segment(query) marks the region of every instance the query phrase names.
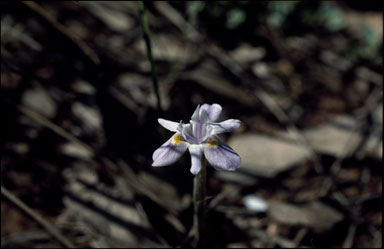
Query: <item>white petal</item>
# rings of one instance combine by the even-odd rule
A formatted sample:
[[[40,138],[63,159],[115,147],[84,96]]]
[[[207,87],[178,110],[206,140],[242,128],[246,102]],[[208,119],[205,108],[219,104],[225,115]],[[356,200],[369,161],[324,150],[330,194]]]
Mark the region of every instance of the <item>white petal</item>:
[[[206,123],[208,119],[208,115],[206,110],[202,109],[200,109],[199,117],[199,121],[202,123]]]
[[[210,125],[212,128],[212,134],[219,134],[227,132],[230,132],[236,129],[240,126],[241,122],[240,120],[234,119],[230,119],[219,123],[211,123]]]
[[[201,160],[202,158],[202,147],[199,145],[192,145],[189,147],[189,151],[191,156],[191,170],[190,168],[191,173],[195,175],[200,171],[202,164]]]
[[[191,117],[191,120],[198,121],[199,119],[199,114],[200,106],[199,104]]]
[[[202,110],[206,110],[209,120],[213,122],[217,120],[219,117],[222,111],[222,107],[218,104],[213,104],[211,105],[207,104],[203,104],[200,109],[200,113]]]
[[[180,141],[180,139],[176,139],[177,143],[175,143],[175,136],[179,136],[178,138],[182,137],[181,136],[180,134],[176,134],[173,136],[159,148],[153,153],[153,162],[152,166],[164,166],[172,164],[176,162],[183,154],[187,149],[188,147],[188,143]]]
[[[222,170],[233,171],[240,167],[241,162],[241,158],[240,157],[235,151],[222,141],[219,137],[215,136],[214,138],[217,139],[217,145],[215,146],[206,145],[204,148],[204,154],[211,166],[218,170]]]
[[[180,133],[187,143],[197,143],[196,137],[195,139],[191,134],[193,133],[192,130],[191,124],[187,124],[183,125],[181,121],[177,129],[179,133]]]
[[[158,121],[160,124],[161,125],[166,129],[171,130],[169,131],[176,132],[177,130],[178,125],[179,127],[179,123],[172,121],[167,120],[160,118],[159,117]]]

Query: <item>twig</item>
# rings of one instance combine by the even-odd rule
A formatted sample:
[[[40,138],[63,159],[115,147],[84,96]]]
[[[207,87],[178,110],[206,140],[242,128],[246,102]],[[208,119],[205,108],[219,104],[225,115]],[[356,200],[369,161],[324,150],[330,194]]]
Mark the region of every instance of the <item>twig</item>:
[[[147,56],[150,63],[151,73],[154,91],[157,99],[157,106],[160,113],[162,113],[162,108],[159,90],[157,74],[155,65],[152,53],[152,50],[150,34],[149,25],[147,17],[145,13],[145,6],[143,2],[144,1],[138,1],[137,4],[139,10],[140,20],[143,32],[143,37],[145,41],[147,53]]]
[[[96,53],[83,41],[79,39],[74,38],[70,33],[70,31],[64,26],[59,23],[55,20],[51,16],[47,14],[47,12],[36,3],[32,1],[23,1],[22,3],[30,9],[36,14],[49,24],[53,28],[63,35],[83,53],[94,65],[96,65],[100,64],[100,61]]]
[[[370,226],[369,224],[368,230],[372,236],[373,238],[373,244],[372,248],[382,248],[382,233],[377,229],[375,227],[372,223]]]
[[[224,187],[223,191],[221,192],[212,199],[209,203],[207,207],[210,209],[213,209],[217,207],[222,201],[230,196],[232,196],[230,197],[238,196],[240,191],[239,189],[235,189],[227,188]]]
[[[298,232],[293,240],[294,246],[295,244],[294,248],[298,248],[299,247],[301,242],[305,236],[306,236],[308,232],[308,228],[301,228]]]
[[[275,244],[283,248],[296,248],[295,242],[292,241],[278,235],[272,236],[263,230],[259,229],[253,229],[249,231],[250,236],[254,236],[268,244],[273,244],[267,247],[274,247]]]
[[[110,167],[115,168],[119,167],[122,171],[126,180],[130,187],[132,187],[135,192],[146,196],[158,205],[163,208],[167,210],[170,214],[171,215],[175,217],[176,213],[177,213],[174,209],[169,206],[168,206],[154,193],[143,183],[139,180],[138,179],[137,175],[132,171],[132,169],[121,160],[116,164],[111,160],[108,158],[104,157],[101,160],[105,165],[109,165]]]
[[[323,166],[319,163],[318,159],[317,154],[309,143],[305,137],[294,124],[287,115],[272,98],[266,92],[259,89],[255,93],[262,102],[274,115],[279,121],[285,125],[289,133],[291,133],[303,147],[307,149],[308,153],[309,153],[308,158],[313,164],[316,171],[319,174],[323,173]]]
[[[49,120],[37,112],[31,110],[21,105],[20,105],[16,107],[18,108],[17,109],[26,116],[30,118],[36,122],[50,129],[59,135],[70,141],[75,143],[81,146],[87,150],[94,156],[94,152],[92,148],[88,145],[81,141],[77,138],[71,134]]]
[[[58,230],[53,226],[47,220],[37,213],[30,208],[18,198],[1,185],[1,194],[11,202],[27,214],[33,219],[37,222],[60,243],[67,248],[75,248],[75,246],[68,239],[64,237],[59,230]]]
[[[360,128],[365,126],[367,122],[367,118],[373,109],[374,110],[377,105],[380,104],[380,99],[382,99],[382,93],[380,87],[376,87],[367,99],[367,103],[357,112],[358,118],[360,121],[352,128],[353,133],[358,132]],[[337,158],[333,163],[330,168],[332,175],[335,175],[340,171],[342,162],[348,157],[356,154],[366,141],[367,139],[362,138],[360,143],[347,143],[344,148],[342,155]],[[320,190],[326,196],[330,190],[333,186],[333,180],[327,177],[324,181],[323,186]],[[352,134],[349,140],[350,142],[352,139]]]
[[[38,240],[47,240],[51,239],[51,236],[45,230],[42,230],[38,231],[34,231],[9,235],[1,238],[1,248],[9,248],[16,245],[19,247],[21,243]]]
[[[342,248],[352,248],[355,236],[357,226],[355,224],[351,224],[348,230],[348,233],[343,243]]]
[[[188,32],[186,34],[186,35],[188,39],[194,41],[192,42],[196,42],[202,38],[202,37],[198,31],[191,25],[186,21],[182,15],[180,15],[178,11],[173,8],[172,7],[172,6],[166,3],[158,2],[155,1],[154,4],[158,10],[162,13],[167,13],[167,17],[179,30]]]

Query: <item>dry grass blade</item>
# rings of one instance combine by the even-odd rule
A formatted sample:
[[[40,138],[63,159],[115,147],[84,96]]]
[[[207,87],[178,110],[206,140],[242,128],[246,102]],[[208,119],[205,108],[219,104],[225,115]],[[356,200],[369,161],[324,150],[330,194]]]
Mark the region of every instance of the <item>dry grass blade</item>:
[[[70,40],[74,45],[78,47],[83,54],[92,61],[93,64],[97,65],[101,62],[100,61],[97,55],[84,41],[74,38],[66,28],[55,20],[44,11],[44,9],[40,7],[37,3],[30,1],[23,1],[23,4],[28,7],[49,24],[56,30],[62,34]]]
[[[58,241],[64,246],[67,248],[77,248],[66,238],[65,238],[63,234],[53,226],[47,220],[37,213],[30,208],[18,198],[8,191],[5,187],[1,186],[1,194],[11,202],[27,214],[33,219],[37,222],[48,232]]]
[[[181,226],[183,230],[184,228],[175,215],[176,211],[172,209],[169,205],[167,205],[154,193],[143,183],[139,181],[136,174],[123,162],[115,163],[107,157],[100,157],[92,161],[97,165],[104,165],[114,170],[121,170],[127,180],[127,184],[132,187],[134,191],[138,193],[146,196],[158,205],[168,211],[172,217],[174,221],[177,221],[177,225],[176,228]],[[22,106],[18,106],[18,110],[36,122],[50,129],[60,136],[83,147],[92,153],[92,155],[97,156],[97,154],[93,148],[81,141],[77,138],[71,134],[36,112]]]
[[[87,150],[93,154],[94,154],[93,149],[89,146],[81,141],[77,138],[52,122],[44,117],[38,113],[27,108],[23,106],[20,105],[17,107],[19,111],[33,120],[38,123],[50,129],[62,137],[83,147]]]

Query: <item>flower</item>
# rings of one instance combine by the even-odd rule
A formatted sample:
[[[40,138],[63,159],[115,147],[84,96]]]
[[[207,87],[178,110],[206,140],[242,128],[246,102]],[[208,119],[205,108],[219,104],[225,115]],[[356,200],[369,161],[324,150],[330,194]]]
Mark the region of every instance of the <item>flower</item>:
[[[220,139],[217,135],[223,133],[232,131],[240,126],[240,120],[234,119],[230,119],[219,123],[215,123],[222,111],[222,107],[218,104],[203,104],[202,106],[198,105],[192,116],[189,124],[185,124],[181,121],[179,123],[159,118],[158,122],[165,128],[175,133],[172,137],[153,153],[153,162],[152,166],[164,166],[172,164],[178,160],[188,148],[191,156],[191,173],[196,175],[200,171],[202,164],[201,160],[203,152],[211,166],[218,170],[222,170],[233,171],[240,167],[241,159],[237,153]]]

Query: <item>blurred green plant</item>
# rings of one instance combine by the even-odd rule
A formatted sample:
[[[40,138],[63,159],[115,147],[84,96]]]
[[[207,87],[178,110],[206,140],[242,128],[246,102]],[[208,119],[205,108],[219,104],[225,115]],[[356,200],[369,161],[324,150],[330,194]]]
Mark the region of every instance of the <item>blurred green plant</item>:
[[[345,27],[344,16],[342,12],[338,6],[333,2],[323,1],[325,2],[321,2],[319,7],[313,10],[307,10],[302,12],[301,18],[303,22],[307,25],[315,27],[323,27],[327,30],[333,32],[341,30]]]
[[[382,39],[373,28],[366,26],[368,27],[364,27],[359,35],[360,42],[353,46],[347,51],[346,56],[349,60],[354,62],[361,58],[362,59],[370,61],[374,66],[382,67],[383,63],[382,58]]]
[[[191,26],[195,27],[199,24],[197,22],[199,13],[204,9],[205,3],[204,1],[190,1],[186,2],[186,13],[188,17],[188,21],[191,25]]]
[[[337,31],[345,27],[344,18],[343,14],[339,7],[333,2],[325,1],[318,3],[320,5],[316,7],[316,4],[310,4],[304,3],[300,1],[273,1],[268,4],[268,13],[266,18],[266,22],[269,27],[274,28],[282,28],[292,13],[298,14],[300,20],[303,26],[311,27],[314,28],[318,27],[322,27],[330,31]]]
[[[287,17],[296,7],[296,5],[300,2],[298,1],[271,1],[268,5],[268,11],[269,13],[266,19],[267,25],[271,27],[272,28],[280,28],[285,21]]]
[[[244,22],[246,18],[246,15],[244,11],[238,8],[234,8],[234,9],[229,10],[228,14],[227,12],[226,27],[229,29],[234,29],[236,28]]]
[[[306,1],[272,1],[255,3],[250,1],[214,1],[210,2],[198,1],[189,1],[177,4],[184,10],[190,24],[196,28],[200,25],[218,39],[231,47],[236,41],[245,37],[252,37],[252,35],[244,36],[238,36],[245,31],[253,32],[257,29],[248,30],[254,26],[256,21],[259,26],[265,26],[272,29],[290,33],[301,34],[310,32],[313,33],[329,33],[347,31],[347,19],[343,9],[339,3],[331,1],[320,1],[316,2]],[[382,58],[381,54],[382,46],[382,40],[377,33],[371,27],[365,27],[357,37],[358,41],[356,43],[345,49],[345,57],[353,62],[360,59],[369,60],[373,65],[382,66]],[[220,35],[224,32],[232,32],[229,34],[237,34],[231,39],[226,39]]]

